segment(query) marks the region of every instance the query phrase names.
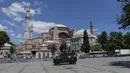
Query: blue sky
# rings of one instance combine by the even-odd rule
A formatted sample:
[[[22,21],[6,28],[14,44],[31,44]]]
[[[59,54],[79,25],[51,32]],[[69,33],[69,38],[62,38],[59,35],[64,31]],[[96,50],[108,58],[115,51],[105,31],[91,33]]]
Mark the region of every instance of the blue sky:
[[[123,31],[125,30],[120,30],[118,29],[119,25],[117,25],[116,20],[119,15],[120,15],[121,11],[121,4],[119,3],[115,0],[0,0],[0,30],[5,30],[11,38],[11,39],[14,43],[18,44],[21,42],[22,42],[24,31],[24,26],[25,20],[24,22],[25,15],[25,11],[27,7],[30,7],[31,11],[31,23],[32,23],[34,27],[33,31],[34,30],[33,36],[35,37],[41,32],[46,32],[48,29],[57,24],[63,24],[70,28],[71,29],[75,28],[79,29],[83,28],[85,29],[89,29],[89,21],[91,20],[87,19],[91,16],[93,21],[93,24],[95,31],[97,34],[103,31],[107,31],[108,33],[112,31],[118,31],[125,32],[129,30]]]

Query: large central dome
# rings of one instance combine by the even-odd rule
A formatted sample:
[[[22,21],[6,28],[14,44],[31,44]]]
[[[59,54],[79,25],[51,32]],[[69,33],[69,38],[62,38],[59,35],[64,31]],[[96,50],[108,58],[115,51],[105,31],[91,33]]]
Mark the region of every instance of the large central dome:
[[[78,30],[78,31],[74,33],[73,38],[82,37],[83,37],[84,33],[84,29],[80,29],[82,30]],[[92,37],[92,35],[87,29],[88,36],[91,37]]]
[[[61,24],[57,24],[59,25],[55,25],[55,27],[62,27],[66,28],[66,26]]]

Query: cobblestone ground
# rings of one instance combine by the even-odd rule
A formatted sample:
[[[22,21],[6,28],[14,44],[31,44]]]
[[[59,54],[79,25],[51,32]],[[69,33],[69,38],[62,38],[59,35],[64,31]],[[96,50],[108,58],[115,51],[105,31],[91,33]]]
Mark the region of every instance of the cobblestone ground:
[[[65,64],[57,66],[54,66],[52,62],[53,61],[49,61],[35,62],[20,63],[4,64],[0,64],[0,73],[130,73],[130,57],[110,57],[112,58],[108,57],[110,58],[90,58],[79,60],[78,60],[77,64],[73,65],[69,65]]]

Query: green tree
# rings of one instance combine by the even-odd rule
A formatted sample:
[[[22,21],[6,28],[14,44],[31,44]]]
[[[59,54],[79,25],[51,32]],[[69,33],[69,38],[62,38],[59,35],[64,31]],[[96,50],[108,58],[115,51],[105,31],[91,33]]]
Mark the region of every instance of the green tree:
[[[102,46],[99,44],[91,46],[91,50],[94,51],[102,51]]]
[[[105,49],[106,48],[104,44],[107,42],[108,38],[107,32],[103,31],[98,37],[98,42],[102,45],[102,49]]]
[[[13,42],[9,41],[8,43],[12,45],[12,46],[16,46],[15,45]]]
[[[15,51],[16,50],[12,47],[14,46],[11,46],[10,51],[10,52],[12,55]]]
[[[52,53],[52,55],[54,55],[57,49],[56,45],[54,44],[49,44],[48,47],[49,51],[50,49]]]
[[[124,36],[124,42],[126,47],[124,48],[129,48],[130,50],[130,32],[127,32]]]
[[[117,0],[117,1],[122,3],[122,12],[120,16],[117,20],[118,24],[122,26],[119,28],[121,28],[125,29],[130,26],[130,0]]]
[[[89,53],[90,49],[90,46],[89,39],[86,29],[84,32],[83,41],[83,45],[81,47],[81,51],[87,53]]]
[[[110,42],[111,42],[115,43],[115,47],[118,49],[123,49],[124,47],[124,43],[123,36],[121,32],[111,32],[110,35]]]
[[[113,42],[115,41],[111,41],[109,40],[106,44],[106,51],[109,53],[114,53],[116,51],[114,50],[118,48],[117,47],[116,43]]]
[[[105,44],[104,45],[104,50],[110,53],[112,53],[117,49],[123,49],[124,47],[124,45],[123,36],[121,32],[110,32],[109,37],[109,38]]]
[[[124,46],[123,34],[120,32],[110,32],[109,37],[106,32],[102,32],[98,37],[98,40],[101,45],[102,45],[102,49],[105,51],[110,52],[108,53],[113,52],[116,50],[114,49],[123,49],[125,45]]]
[[[5,43],[6,43],[10,42],[10,38],[9,37],[5,31],[0,31],[0,50],[2,46],[3,48],[4,44]]]
[[[60,46],[60,50],[63,54],[64,53],[67,51],[67,46],[65,41],[63,40]]]

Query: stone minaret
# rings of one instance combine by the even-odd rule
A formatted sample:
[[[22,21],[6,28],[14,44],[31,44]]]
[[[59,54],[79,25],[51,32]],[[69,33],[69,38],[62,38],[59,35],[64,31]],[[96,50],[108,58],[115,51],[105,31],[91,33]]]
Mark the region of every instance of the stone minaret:
[[[93,29],[92,18],[90,16],[90,30],[91,34],[94,34]]]
[[[25,29],[24,38],[24,42],[25,44],[26,40],[31,39],[31,35],[30,37],[31,33],[30,28],[30,10],[29,7],[26,11],[26,15],[25,20],[26,21],[25,24]]]
[[[30,39],[34,38],[33,37],[32,33],[33,31],[33,24],[31,24],[30,33]]]

